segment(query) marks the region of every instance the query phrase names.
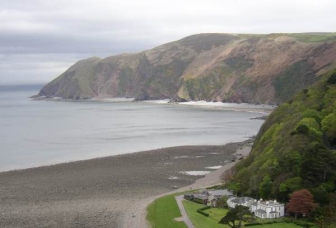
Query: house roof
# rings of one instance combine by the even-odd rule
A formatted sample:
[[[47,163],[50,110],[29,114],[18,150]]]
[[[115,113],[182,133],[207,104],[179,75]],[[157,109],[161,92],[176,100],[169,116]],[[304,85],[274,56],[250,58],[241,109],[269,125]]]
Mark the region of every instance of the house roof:
[[[218,198],[218,197],[227,196],[233,195],[232,193],[227,190],[215,190],[211,192],[208,192],[212,195],[213,195]]]
[[[285,205],[278,202],[275,200],[274,201],[272,200],[269,201],[258,201],[260,205],[261,205],[268,207],[279,206],[283,206]]]
[[[266,214],[266,211],[261,209],[256,210],[255,212],[259,213]]]
[[[189,196],[190,197],[194,195],[191,193],[187,193],[183,195],[185,196]]]
[[[231,202],[238,204],[243,204],[249,202],[250,202],[254,199],[250,197],[239,197],[237,198],[233,198],[232,197]]]
[[[209,198],[207,197],[209,196],[200,194],[196,194],[195,193],[194,198],[199,199],[205,200]]]

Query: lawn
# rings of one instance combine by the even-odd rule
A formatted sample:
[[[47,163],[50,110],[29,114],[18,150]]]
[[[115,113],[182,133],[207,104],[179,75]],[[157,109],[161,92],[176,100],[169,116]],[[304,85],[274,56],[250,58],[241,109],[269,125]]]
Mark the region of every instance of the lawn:
[[[251,226],[251,228],[302,228],[302,226],[299,226],[295,224],[291,223],[277,223],[273,224],[267,224],[263,225]]]
[[[176,194],[163,197],[156,200],[147,208],[147,219],[150,223],[152,228],[187,228],[184,222],[179,222],[174,220],[174,218],[182,217],[174,197]],[[211,208],[203,211],[209,213],[209,217],[204,216],[198,213],[197,210],[205,206],[204,205],[185,200],[183,203],[184,206],[190,219],[196,228],[230,228],[226,225],[218,224],[218,221],[227,213],[228,209],[220,208]],[[303,228],[299,226],[292,223],[286,223],[285,222],[281,223],[267,224],[263,225],[251,226],[251,228]],[[259,222],[263,222],[258,220],[257,220]]]
[[[189,201],[183,201],[183,204],[185,208],[190,219],[196,228],[230,228],[230,227],[226,225],[218,224],[218,221],[223,217],[224,217],[228,210],[229,209],[219,208],[211,208],[203,211],[209,213],[209,217],[204,216],[198,213],[197,210],[205,206],[200,204],[199,204]],[[276,223],[274,224],[270,224],[251,226],[251,228],[303,228],[300,226],[296,225],[292,223]]]
[[[182,217],[181,216],[179,209],[175,200],[174,195],[170,195],[163,197],[156,200],[153,203],[148,206],[147,211],[147,219],[150,223],[153,228],[172,228],[170,227],[179,228],[187,228],[187,227],[184,222],[179,222],[174,220],[174,218]]]
[[[205,206],[204,205],[185,200],[183,203],[184,206],[190,219],[196,228],[221,228],[230,227],[224,225],[218,224],[218,221],[225,215],[228,210],[227,209],[213,208],[203,211],[209,213],[209,217],[204,216],[198,213],[197,210]]]

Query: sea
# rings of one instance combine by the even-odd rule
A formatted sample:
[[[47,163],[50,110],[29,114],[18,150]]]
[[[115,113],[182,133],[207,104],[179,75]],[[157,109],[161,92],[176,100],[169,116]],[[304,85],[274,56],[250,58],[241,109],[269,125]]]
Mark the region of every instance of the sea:
[[[180,104],[171,104],[164,101],[131,102],[122,99],[112,100],[114,99],[95,101],[33,100],[28,97],[38,93],[43,85],[2,86],[0,88],[0,171],[14,170],[101,157],[130,153],[154,149],[186,145],[221,145],[231,142],[236,142],[245,140],[256,135],[264,121],[257,118],[267,115],[272,108],[243,104],[233,104],[198,102],[192,102]]]

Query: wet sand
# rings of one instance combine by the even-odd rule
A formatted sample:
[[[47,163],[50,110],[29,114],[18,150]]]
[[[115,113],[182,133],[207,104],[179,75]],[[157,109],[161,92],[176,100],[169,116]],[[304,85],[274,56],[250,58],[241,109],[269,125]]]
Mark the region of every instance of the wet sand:
[[[36,168],[0,173],[0,227],[141,227],[145,226],[144,218],[146,205],[157,196],[188,186],[194,183],[194,188],[212,184],[209,180],[213,180],[213,184],[218,183],[220,174],[231,165],[226,162],[235,158],[234,153],[240,148],[244,147],[248,142],[232,143],[222,146],[186,146],[169,148],[89,160]],[[208,181],[202,182],[202,176],[191,176],[179,172],[186,171],[215,171],[204,167],[222,166],[227,165],[218,170],[207,175]],[[139,211],[136,215],[134,211]]]

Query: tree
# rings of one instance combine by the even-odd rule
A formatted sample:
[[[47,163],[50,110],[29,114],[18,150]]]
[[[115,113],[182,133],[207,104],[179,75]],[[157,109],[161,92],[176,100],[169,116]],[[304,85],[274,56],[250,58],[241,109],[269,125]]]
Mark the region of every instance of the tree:
[[[321,123],[322,127],[322,129],[325,133],[328,139],[330,140],[331,144],[336,144],[336,114],[332,113],[331,113],[324,118]]]
[[[219,222],[219,224],[224,224],[229,226],[232,228],[238,228],[242,227],[242,222],[245,221],[251,220],[254,218],[250,217],[247,217],[247,215],[252,215],[250,211],[249,212],[249,208],[241,205],[239,205],[229,211],[227,213]],[[236,223],[237,221],[237,225]]]
[[[270,197],[272,190],[273,183],[271,179],[267,174],[263,179],[262,183],[260,185],[259,189],[261,198],[266,199],[268,199]]]
[[[219,203],[220,202],[221,207],[226,208],[228,208],[227,200],[230,198],[228,196],[224,196],[220,199]]]
[[[329,78],[327,81],[327,83],[332,84],[334,84],[335,86],[336,82],[336,73],[333,73]]]
[[[309,214],[317,205],[314,203],[313,196],[307,189],[300,189],[302,190],[295,191],[291,196],[288,204],[287,205],[287,211],[291,213],[295,213],[295,217],[296,219],[299,214],[302,215]]]
[[[330,197],[329,195],[330,200],[329,205],[327,205],[325,206],[314,210],[314,221],[317,226],[321,228],[327,228],[336,227],[336,194],[330,194]]]

